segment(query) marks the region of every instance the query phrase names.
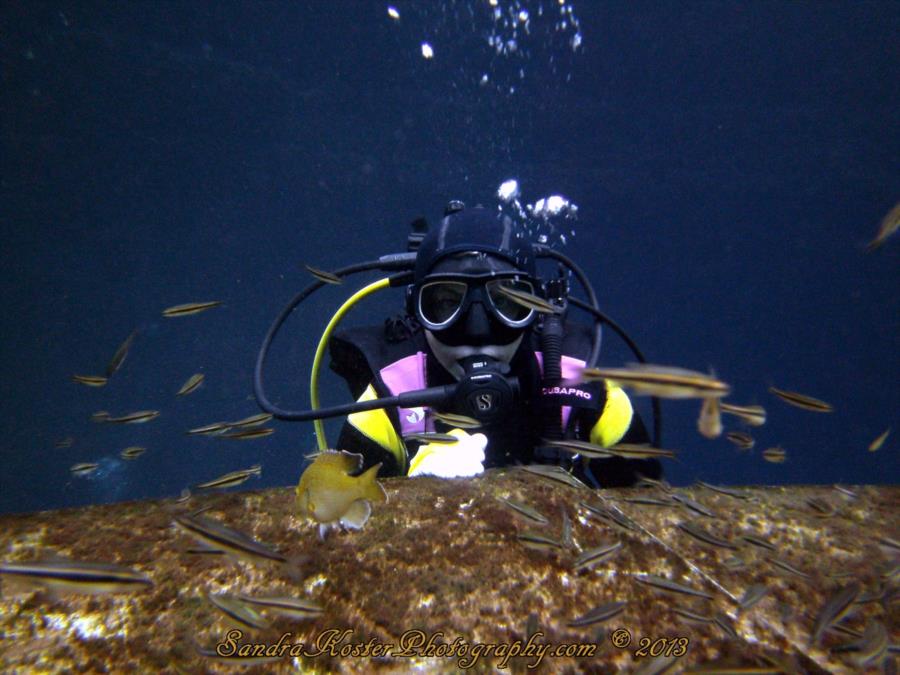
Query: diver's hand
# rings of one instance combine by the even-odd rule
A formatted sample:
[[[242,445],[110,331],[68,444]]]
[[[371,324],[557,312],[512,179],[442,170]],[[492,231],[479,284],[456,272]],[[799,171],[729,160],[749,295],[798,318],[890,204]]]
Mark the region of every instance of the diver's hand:
[[[409,476],[432,475],[445,478],[474,476],[483,472],[484,452],[487,442],[486,436],[480,432],[472,435],[461,429],[453,429],[448,433],[460,439],[455,443],[431,443],[421,446],[410,464]]]

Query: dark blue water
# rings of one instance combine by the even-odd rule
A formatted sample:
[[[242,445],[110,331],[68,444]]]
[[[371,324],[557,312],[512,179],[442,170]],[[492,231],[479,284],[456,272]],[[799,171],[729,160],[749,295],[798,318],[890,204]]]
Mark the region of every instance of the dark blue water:
[[[672,483],[897,483],[900,428],[900,239],[864,253],[882,218],[900,198],[900,52],[900,6],[895,2],[604,3],[498,2],[499,19],[488,2],[395,3],[401,19],[393,20],[381,2],[139,3],[124,5],[31,1],[3,3],[0,13],[0,201],[2,308],[0,511],[29,511],[105,501],[177,495],[187,485],[259,463],[264,471],[246,487],[295,484],[314,441],[311,423],[276,423],[274,435],[245,443],[183,434],[189,427],[258,413],[251,382],[255,354],[273,316],[309,279],[303,264],[330,269],[404,249],[409,222],[423,214],[436,223],[448,199],[496,206],[498,185],[517,178],[524,205],[557,193],[579,206],[574,236],[551,240],[587,270],[604,310],[626,328],[652,362],[714,371],[733,385],[732,402],[764,404],[770,415],[752,452],[740,453],[726,439],[707,440],[696,432],[697,401],[664,403],[664,445],[681,451],[665,468]],[[272,399],[288,408],[306,408],[313,351],[326,319],[352,290],[327,288],[300,307],[274,345],[266,375]],[[103,389],[71,383],[72,373],[98,374],[134,328],[141,330],[123,367]],[[766,392],[771,385],[823,398],[836,408],[828,415],[790,408]],[[402,306],[397,290],[355,308],[350,323],[378,323]],[[119,413],[156,408],[162,416],[146,425],[98,425],[89,420],[98,409]],[[225,306],[191,317],[164,319],[164,307],[197,300],[222,300]],[[323,403],[348,402],[345,384],[324,372]],[[601,362],[617,366],[631,357],[608,331]],[[195,371],[207,375],[203,388],[184,398],[173,395]],[[93,477],[73,478],[68,467],[83,460],[102,463]],[[776,444],[787,449],[786,464],[767,464],[760,451]],[[149,448],[133,463],[117,458],[128,444]],[[895,430],[878,453],[866,448],[888,426]],[[430,43],[435,56],[423,58],[421,43]],[[328,423],[332,443],[340,426]]]

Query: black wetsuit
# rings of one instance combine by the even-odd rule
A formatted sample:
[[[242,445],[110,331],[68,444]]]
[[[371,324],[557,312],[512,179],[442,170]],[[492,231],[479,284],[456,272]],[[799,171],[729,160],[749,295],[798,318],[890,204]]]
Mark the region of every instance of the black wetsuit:
[[[570,463],[571,454],[541,446],[541,439],[546,436],[544,402],[541,396],[541,371],[534,352],[540,350],[539,342],[533,331],[528,331],[511,363],[511,374],[518,377],[521,395],[513,408],[496,423],[479,429],[490,439],[485,454],[484,468],[531,463],[559,464],[571,469],[575,475],[589,485],[614,487],[634,485],[642,476],[654,479],[662,478],[662,469],[658,460],[592,459],[587,473],[581,461]],[[374,383],[378,397],[390,395],[375,373],[393,361],[418,351],[426,352],[426,379],[429,387],[452,384],[456,381],[437,361],[428,348],[422,332],[412,322],[392,320],[384,328],[372,327],[342,331],[333,337],[329,344],[332,357],[331,369],[346,379],[354,397],[358,398],[369,384]],[[344,422],[337,448],[363,454],[365,468],[382,461],[381,475],[400,475],[401,468],[393,454],[371,440],[349,423]],[[573,409],[568,436],[587,441],[591,429],[598,419],[605,403],[605,389],[601,382],[587,386],[597,399],[591,409]],[[562,353],[583,360],[590,350],[590,332],[585,326],[567,323]],[[620,442],[649,443],[650,439],[639,415],[635,410],[629,429]],[[396,430],[400,428],[397,408],[384,409]],[[447,431],[437,421],[436,431]]]

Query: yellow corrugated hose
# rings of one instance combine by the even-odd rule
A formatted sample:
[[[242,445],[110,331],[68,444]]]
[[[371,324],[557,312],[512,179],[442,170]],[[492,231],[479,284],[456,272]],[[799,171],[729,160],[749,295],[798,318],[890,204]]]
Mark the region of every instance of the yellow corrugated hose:
[[[335,328],[349,310],[361,299],[377,291],[389,287],[389,278],[383,278],[368,285],[353,294],[335,313],[324,330],[317,347],[312,367],[310,382],[310,396],[313,410],[319,409],[318,380],[318,374],[328,341]],[[325,436],[324,425],[322,419],[316,419],[314,423],[315,431],[319,450],[324,450],[328,448],[327,440]]]

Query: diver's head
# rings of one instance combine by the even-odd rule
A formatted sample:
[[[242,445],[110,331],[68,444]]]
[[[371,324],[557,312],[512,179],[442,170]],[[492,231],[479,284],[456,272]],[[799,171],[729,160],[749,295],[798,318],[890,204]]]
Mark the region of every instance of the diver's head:
[[[535,312],[513,301],[499,290],[501,285],[532,293],[538,288],[535,272],[535,256],[527,235],[509,218],[482,208],[453,210],[442,221],[439,227],[426,235],[417,253],[414,282],[409,291],[409,308],[424,328],[426,339],[436,358],[450,373],[459,379],[464,373],[460,360],[473,355],[484,355],[505,363],[510,362],[535,318]]]

